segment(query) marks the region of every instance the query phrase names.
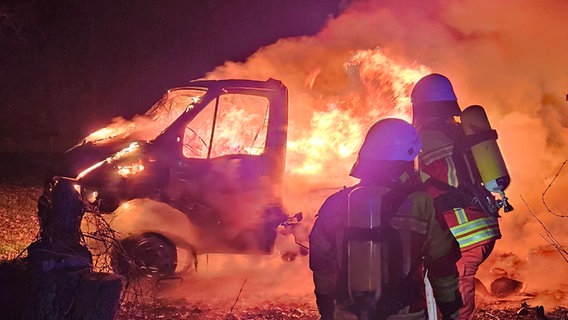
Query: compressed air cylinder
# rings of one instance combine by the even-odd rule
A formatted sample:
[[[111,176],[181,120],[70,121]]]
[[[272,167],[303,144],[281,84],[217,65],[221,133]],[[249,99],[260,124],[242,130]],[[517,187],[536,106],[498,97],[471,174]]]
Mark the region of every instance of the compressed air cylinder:
[[[381,194],[381,191],[371,187],[360,187],[355,189],[349,194],[348,207],[348,227],[346,231],[348,287],[350,294],[355,295],[360,293],[371,292],[380,294],[381,290],[383,268],[382,263],[382,243],[373,237],[373,229],[380,227],[381,223],[381,198],[376,196]]]
[[[467,138],[466,140],[471,147],[471,151],[485,187],[489,191],[495,193],[501,193],[510,185],[510,177],[508,173],[504,159],[497,143],[497,136],[496,131],[491,128],[488,118],[483,107],[478,105],[473,105],[462,111],[461,117],[461,121],[463,129]]]

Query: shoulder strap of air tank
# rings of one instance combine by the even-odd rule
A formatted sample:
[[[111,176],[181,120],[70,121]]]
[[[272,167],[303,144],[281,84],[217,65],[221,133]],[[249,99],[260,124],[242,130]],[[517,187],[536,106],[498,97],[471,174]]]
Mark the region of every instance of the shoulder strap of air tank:
[[[422,260],[418,257],[411,267],[408,273],[402,274],[395,272],[390,273],[382,293],[376,304],[376,313],[383,316],[376,319],[386,319],[388,315],[395,314],[401,309],[418,300],[421,293],[420,286],[412,282],[414,281],[413,274],[418,271]],[[414,184],[410,186],[402,186],[396,187],[389,191],[384,197],[391,201],[383,202],[382,212],[384,218],[392,218],[412,193],[423,190],[423,184]],[[402,246],[401,239],[394,228],[389,228],[391,233],[389,237],[390,245],[395,246],[391,251],[392,254],[388,262],[390,270],[402,270],[403,260],[404,258],[401,253]]]
[[[344,238],[346,240],[371,241],[381,241],[385,232],[390,233],[390,219],[394,216],[401,206],[411,193],[422,189],[421,184],[416,184],[411,186],[394,186],[388,191],[381,195],[381,227],[376,227],[368,229],[367,228],[349,227],[346,228]]]
[[[442,211],[450,210],[457,207],[465,207],[471,205],[473,201],[473,195],[471,192],[472,187],[481,180],[473,159],[466,136],[459,123],[452,127],[444,126],[440,126],[439,130],[443,131],[446,135],[454,140],[454,149],[451,158],[455,167],[455,171],[459,185],[455,187],[451,185],[446,181],[441,181],[434,178],[428,179],[425,183],[431,185],[440,190],[444,190],[444,194],[435,198],[434,203],[437,210]]]
[[[391,219],[396,213],[400,208],[409,195],[415,192],[424,190],[424,186],[420,183],[412,183],[409,185],[401,185],[395,186],[388,191],[383,197],[383,199],[381,211],[383,220],[385,222]]]
[[[452,126],[441,124],[432,124],[432,129],[435,130],[442,131],[447,136],[454,141],[454,149],[452,155],[452,159],[455,166],[457,178],[460,184],[463,185],[467,184],[474,185],[480,182],[479,172],[477,171],[470,148],[472,142],[465,134],[460,124],[458,123]],[[451,189],[453,187],[448,185]]]

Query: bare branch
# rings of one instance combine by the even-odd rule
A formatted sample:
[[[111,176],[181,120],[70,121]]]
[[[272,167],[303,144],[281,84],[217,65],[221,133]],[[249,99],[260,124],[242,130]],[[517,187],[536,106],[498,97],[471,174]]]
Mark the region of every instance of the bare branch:
[[[235,301],[230,310],[226,318],[226,319],[230,319],[231,313],[232,315],[233,310],[237,303],[244,287],[246,283],[246,279],[245,279],[240,289]]]
[[[560,254],[563,259],[568,263],[568,252],[556,238],[552,233],[546,226],[532,211],[525,200],[521,194],[520,199],[524,202],[526,206],[528,211],[534,218],[542,227],[545,231],[546,235],[540,234],[539,234],[542,238],[557,250]]]
[[[93,255],[93,269],[97,272],[103,272],[114,273],[111,263],[111,256],[115,255],[119,256],[127,262],[127,267],[126,274],[122,275],[124,278],[124,288],[121,295],[119,315],[128,318],[133,318],[138,315],[143,315],[147,313],[159,302],[154,295],[154,291],[156,282],[155,279],[143,276],[143,272],[133,259],[128,255],[123,246],[116,231],[111,228],[109,224],[98,210],[98,205],[91,208],[92,212],[87,213],[83,218],[83,223],[89,232],[83,233],[83,237],[91,241],[83,241],[88,242],[90,251]]]
[[[552,180],[542,194],[541,199],[542,197],[542,201],[548,212],[558,217],[563,217],[561,218],[568,217],[566,213],[559,208],[556,209],[562,213],[560,214],[559,214],[550,209],[550,208],[546,202],[545,197],[546,194],[558,177],[566,164],[567,164],[568,160],[567,158],[562,164]]]

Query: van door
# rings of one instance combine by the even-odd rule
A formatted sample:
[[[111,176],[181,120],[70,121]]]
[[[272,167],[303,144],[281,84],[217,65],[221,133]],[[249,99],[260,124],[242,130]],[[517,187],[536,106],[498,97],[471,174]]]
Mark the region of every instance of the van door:
[[[176,185],[176,207],[186,213],[192,222],[201,228],[204,246],[208,252],[252,252],[265,251],[273,239],[273,234],[267,230],[266,212],[271,200],[270,187],[270,177],[265,169],[263,152],[265,151],[270,103],[266,97],[236,93],[226,93],[213,100],[186,125],[183,138],[182,157],[170,181]],[[274,230],[277,224],[270,227]]]

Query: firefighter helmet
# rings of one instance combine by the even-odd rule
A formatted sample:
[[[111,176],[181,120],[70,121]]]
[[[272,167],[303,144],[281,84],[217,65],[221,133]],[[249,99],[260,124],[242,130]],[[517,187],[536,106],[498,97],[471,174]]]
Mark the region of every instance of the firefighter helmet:
[[[422,147],[421,141],[415,128],[410,124],[402,119],[392,118],[386,118],[375,123],[369,130],[359,152],[359,157],[365,159],[373,160],[394,161],[398,160],[405,161],[413,161]]]
[[[414,118],[419,117],[459,116],[461,111],[457,102],[457,98],[453,89],[453,86],[448,78],[440,74],[432,73],[420,79],[415,85],[411,94],[411,100],[413,107],[413,114]]]
[[[395,161],[412,162],[419,152],[422,147],[421,140],[415,128],[409,123],[401,119],[393,118],[385,118],[377,122],[370,128],[360,149],[357,160],[350,174],[355,177],[360,178],[365,175],[364,171],[368,171],[368,168],[379,161]]]

